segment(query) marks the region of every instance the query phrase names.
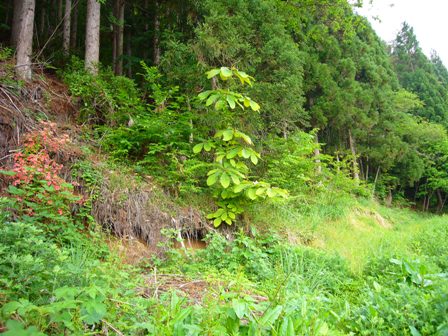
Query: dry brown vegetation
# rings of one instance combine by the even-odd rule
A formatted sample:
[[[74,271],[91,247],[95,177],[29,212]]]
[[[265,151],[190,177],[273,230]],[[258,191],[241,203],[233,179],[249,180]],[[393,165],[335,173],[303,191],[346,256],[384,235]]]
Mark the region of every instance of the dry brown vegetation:
[[[113,233],[120,237],[127,238],[137,238],[154,247],[159,242],[165,240],[160,230],[170,228],[179,230],[184,237],[197,238],[204,235],[208,228],[208,224],[199,211],[191,207],[182,207],[172,202],[163,192],[150,182],[140,181],[133,175],[105,169],[102,173],[104,179],[100,187],[99,198],[94,202],[93,213],[96,220]]]

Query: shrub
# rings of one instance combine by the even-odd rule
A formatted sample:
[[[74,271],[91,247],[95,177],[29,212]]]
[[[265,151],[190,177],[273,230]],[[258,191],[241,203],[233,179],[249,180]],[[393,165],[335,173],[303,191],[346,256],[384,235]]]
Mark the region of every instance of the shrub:
[[[59,176],[64,165],[57,163],[55,157],[63,152],[63,147],[69,142],[68,135],[57,135],[55,123],[41,122],[42,128],[26,135],[24,139],[23,150],[14,154],[14,165],[12,171],[3,171],[8,177],[10,184],[7,190],[10,196],[8,206],[13,210],[15,217],[26,223],[33,223],[54,237],[70,236],[78,223],[72,215],[72,205],[76,203],[82,204],[82,196],[75,195],[73,185],[68,183]]]
[[[101,69],[97,77],[85,70],[83,62],[78,58],[73,56],[68,66],[60,75],[68,85],[70,93],[80,99],[80,117],[82,121],[89,121],[93,123],[106,124],[122,124],[127,122],[144,110],[144,106],[141,100],[141,94],[134,81],[123,76],[115,76],[111,69]]]

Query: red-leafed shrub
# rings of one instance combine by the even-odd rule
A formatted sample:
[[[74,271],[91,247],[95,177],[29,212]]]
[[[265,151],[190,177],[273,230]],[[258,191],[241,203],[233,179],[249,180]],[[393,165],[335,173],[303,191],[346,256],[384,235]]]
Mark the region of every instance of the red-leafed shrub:
[[[40,129],[30,133],[24,138],[22,150],[13,156],[14,164],[12,170],[8,173],[9,185],[7,190],[11,197],[10,207],[15,210],[15,214],[21,221],[37,223],[49,232],[56,233],[64,232],[69,225],[74,226],[76,217],[72,213],[72,205],[76,203],[82,203],[82,198],[74,193],[73,185],[64,180],[60,175],[63,165],[56,162],[55,157],[61,154],[70,141],[67,134],[59,135],[56,128],[56,124],[49,122],[42,122]]]

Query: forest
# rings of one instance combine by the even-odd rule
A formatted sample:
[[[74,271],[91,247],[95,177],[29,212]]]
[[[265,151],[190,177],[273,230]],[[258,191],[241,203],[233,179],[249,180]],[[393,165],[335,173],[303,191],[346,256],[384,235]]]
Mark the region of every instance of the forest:
[[[363,0],[3,0],[0,7],[0,333],[7,335],[419,335],[448,335],[448,134],[448,71],[436,51],[428,57],[423,51],[412,26],[404,21],[394,41],[387,44],[378,36],[366,18],[357,14]]]

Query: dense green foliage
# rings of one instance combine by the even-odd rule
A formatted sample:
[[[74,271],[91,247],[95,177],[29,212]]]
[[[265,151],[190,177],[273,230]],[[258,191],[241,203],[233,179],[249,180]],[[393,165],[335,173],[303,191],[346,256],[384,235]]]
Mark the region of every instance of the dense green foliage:
[[[34,45],[36,63],[44,65],[43,82],[52,71],[64,82],[76,111],[76,144],[59,132],[71,126],[36,120],[53,118],[39,109],[29,111],[27,105],[41,101],[32,84],[14,80],[13,49],[7,47],[11,30],[13,0],[0,4],[0,99],[13,107],[0,108],[0,129],[17,129],[17,147],[0,160],[0,330],[5,327],[5,335],[75,334],[116,335],[448,335],[448,228],[445,217],[427,217],[378,205],[410,206],[443,214],[448,196],[448,71],[436,53],[426,58],[411,27],[405,23],[393,44],[389,47],[376,35],[366,19],[357,15],[347,0],[318,0],[126,1],[124,22],[119,22],[115,7],[120,1],[101,1],[101,62],[97,75],[84,68],[84,32],[79,31],[68,54],[60,51],[62,14],[47,15],[56,1],[37,0]],[[97,223],[93,216],[95,202],[102,199],[108,177],[87,160],[104,161],[107,168],[118,162],[128,176],[120,186],[130,180],[160,186],[173,203],[198,208],[202,231],[209,230],[205,250],[175,249],[172,243],[198,228],[179,228],[168,204],[163,215],[175,226],[161,231],[167,234],[162,253],[138,265],[128,266],[104,243],[110,223]],[[73,3],[72,19],[82,27],[86,20],[85,1]],[[117,27],[124,27],[125,54],[117,56]],[[185,281],[179,287],[163,283],[164,275]],[[45,85],[42,101],[51,106],[51,85]],[[14,122],[14,116],[34,121],[30,128]],[[194,293],[181,290],[193,284],[202,284]],[[159,197],[152,189],[139,199]],[[136,200],[133,211],[146,214]],[[0,134],[0,143],[10,144],[8,137]],[[118,62],[124,61],[124,70],[117,71]],[[30,132],[22,136],[20,126]],[[106,40],[115,40],[113,48]]]
[[[124,63],[125,73],[134,80],[121,76],[113,76],[113,71],[106,68],[95,78],[83,69],[83,64],[78,60],[67,61],[54,46],[60,43],[60,35],[50,33],[58,24],[57,17],[46,17],[47,1],[38,1],[36,41],[50,39],[40,54],[55,58],[54,64],[62,67],[61,75],[70,86],[71,93],[81,98],[81,118],[97,125],[98,134],[103,137],[103,147],[118,159],[128,158],[137,163],[139,171],[157,176],[168,175],[159,180],[175,192],[197,188],[197,175],[188,170],[188,159],[192,159],[190,144],[207,138],[216,130],[232,127],[252,136],[253,142],[259,144],[257,152],[270,154],[267,143],[273,138],[289,138],[299,131],[314,131],[315,141],[325,145],[317,151],[352,164],[347,166],[353,177],[373,186],[375,195],[382,199],[405,200],[427,210],[443,211],[447,194],[443,169],[447,137],[445,133],[448,117],[447,98],[448,72],[435,52],[429,60],[423,53],[412,28],[405,23],[390,49],[381,41],[364,18],[357,15],[347,0],[329,1],[228,0],[222,1],[132,1],[125,4],[124,24],[126,53],[120,56]],[[199,104],[196,94],[218,89],[216,80],[202,76],[205,71],[225,66],[233,67],[254,77],[256,81],[243,93],[263,106],[259,113],[230,113]],[[117,20],[114,1],[104,1],[103,6],[101,42],[105,41],[116,33]],[[101,43],[101,61],[115,69],[117,60],[111,57],[110,43]],[[74,55],[83,56],[82,42],[85,33],[80,29],[70,51]],[[77,25],[85,22],[85,9],[82,2],[75,4]],[[270,174],[266,165],[259,165],[257,177],[264,178]],[[6,15],[6,25],[1,28],[5,34],[9,30],[10,16]],[[6,2],[2,7],[7,14],[13,8]],[[238,92],[236,82],[225,89]]]
[[[341,335],[349,333],[388,335],[445,335],[448,327],[446,256],[434,247],[442,248],[448,236],[446,225],[434,223],[422,237],[415,237],[409,248],[409,254],[404,256],[379,255],[368,262],[365,273],[353,274],[342,258],[304,247],[293,247],[274,238],[257,235],[253,238],[240,234],[232,243],[219,235],[210,236],[208,249],[185,255],[173,249],[170,258],[159,265],[158,273],[182,273],[191,278],[207,279],[208,287],[199,306],[173,292],[164,294],[157,301],[138,296],[139,277],[132,276],[137,270],[123,268],[117,273],[117,261],[99,253],[85,238],[76,246],[58,247],[46,239],[42,231],[27,224],[2,222],[1,247],[2,293],[7,302],[1,310],[2,317],[20,316],[20,323],[11,320],[6,324],[10,330],[7,335],[18,335],[26,327],[29,335],[36,334],[36,329],[52,334],[68,331],[73,334],[82,334],[89,330],[97,332],[119,330],[125,334],[190,335],[230,335],[236,333],[243,335],[326,335],[330,334]]]

